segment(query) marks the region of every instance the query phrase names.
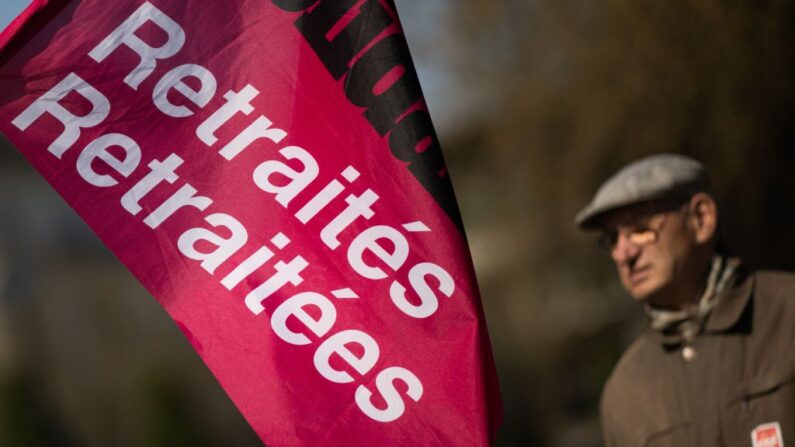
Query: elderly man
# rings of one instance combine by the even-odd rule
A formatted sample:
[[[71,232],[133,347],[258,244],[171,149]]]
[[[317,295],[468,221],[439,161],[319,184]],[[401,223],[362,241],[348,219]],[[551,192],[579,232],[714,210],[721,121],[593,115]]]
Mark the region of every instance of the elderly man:
[[[704,168],[698,161],[682,156],[666,154],[646,158],[628,165],[604,183],[591,202],[575,219],[580,229],[600,231],[601,240],[614,261],[622,285],[633,299],[643,304],[650,324],[625,352],[605,385],[600,407],[605,446],[727,446],[779,447],[795,445],[795,274],[744,271],[738,259],[726,257],[717,246],[718,213],[716,203],[708,192]]]

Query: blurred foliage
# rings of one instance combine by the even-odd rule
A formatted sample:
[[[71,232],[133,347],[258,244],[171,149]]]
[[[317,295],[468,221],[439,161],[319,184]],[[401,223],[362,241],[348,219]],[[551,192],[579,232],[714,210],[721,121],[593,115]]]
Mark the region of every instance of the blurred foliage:
[[[0,445],[7,446],[43,446],[64,447],[73,445],[57,417],[39,391],[36,386],[37,380],[30,374],[8,374],[0,379]]]
[[[142,413],[145,417],[145,441],[142,445],[157,447],[188,446],[200,447],[213,445],[209,440],[198,420],[195,410],[189,406],[190,400],[188,391],[178,379],[168,374],[153,375],[147,383],[141,396]]]

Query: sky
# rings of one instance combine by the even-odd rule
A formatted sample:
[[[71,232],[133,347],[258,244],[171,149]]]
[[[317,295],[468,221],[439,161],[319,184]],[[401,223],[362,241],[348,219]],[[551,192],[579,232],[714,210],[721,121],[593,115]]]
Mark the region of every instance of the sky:
[[[30,3],[30,0],[2,0],[0,3],[0,29],[4,29],[13,19],[21,11]]]

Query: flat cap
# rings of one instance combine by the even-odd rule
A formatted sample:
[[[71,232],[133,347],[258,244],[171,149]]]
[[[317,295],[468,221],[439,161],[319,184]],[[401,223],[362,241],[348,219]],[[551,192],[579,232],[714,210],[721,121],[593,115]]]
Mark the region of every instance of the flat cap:
[[[575,222],[578,227],[584,230],[599,228],[601,218],[605,213],[622,207],[657,199],[686,199],[698,192],[707,191],[707,178],[703,164],[691,158],[675,154],[659,154],[638,160],[626,166],[611,177],[601,186],[589,204],[577,214]]]

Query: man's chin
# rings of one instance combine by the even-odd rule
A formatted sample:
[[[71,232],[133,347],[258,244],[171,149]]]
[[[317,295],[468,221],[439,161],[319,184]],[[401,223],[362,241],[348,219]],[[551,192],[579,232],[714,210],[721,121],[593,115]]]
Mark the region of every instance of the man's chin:
[[[650,303],[655,301],[655,295],[659,292],[660,288],[651,281],[647,280],[640,283],[629,286],[627,289],[630,295],[635,301],[643,303]]]

